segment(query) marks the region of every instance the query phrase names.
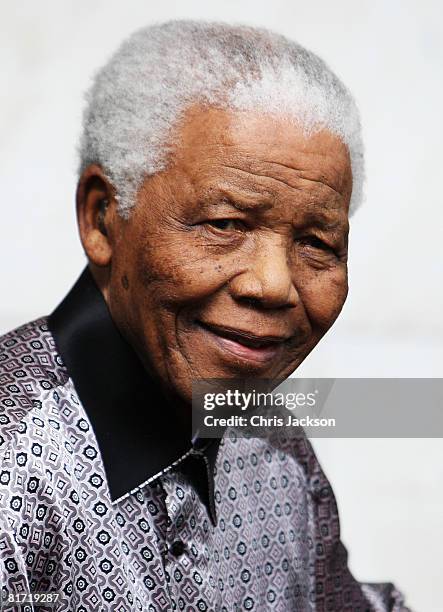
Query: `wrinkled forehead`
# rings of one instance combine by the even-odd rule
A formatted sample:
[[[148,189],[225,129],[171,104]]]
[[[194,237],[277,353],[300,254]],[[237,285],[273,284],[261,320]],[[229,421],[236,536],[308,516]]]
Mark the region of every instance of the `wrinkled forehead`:
[[[187,174],[193,176],[196,182],[210,183],[218,174],[230,175],[234,183],[248,183],[251,188],[254,182],[266,184],[272,192],[272,184],[277,189],[277,181],[296,190],[304,190],[307,194],[317,192],[326,196],[335,194],[349,201],[352,188],[352,173],[348,148],[338,136],[326,129],[308,131],[288,117],[249,111],[236,111],[213,108],[194,107],[188,110],[175,132],[174,163]]]

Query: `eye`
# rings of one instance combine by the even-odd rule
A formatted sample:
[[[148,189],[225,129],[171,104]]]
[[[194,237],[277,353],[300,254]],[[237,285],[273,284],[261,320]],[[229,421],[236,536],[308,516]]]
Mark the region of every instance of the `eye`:
[[[214,219],[206,221],[205,224],[211,227],[220,231],[235,231],[239,229],[239,221],[236,219],[227,218],[223,219]]]
[[[316,236],[306,236],[299,239],[300,243],[320,250],[329,252],[333,252],[333,248]]]

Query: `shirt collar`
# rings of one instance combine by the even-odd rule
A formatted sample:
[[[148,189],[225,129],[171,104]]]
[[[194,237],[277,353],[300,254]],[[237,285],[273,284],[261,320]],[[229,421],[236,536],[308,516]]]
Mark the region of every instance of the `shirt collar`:
[[[158,387],[148,375],[136,353],[120,333],[112,319],[104,299],[87,266],[66,297],[48,318],[48,324],[58,350],[66,367],[93,428],[101,453],[112,501],[116,501],[177,463],[188,476],[208,509],[212,522],[216,522],[214,496],[214,471],[220,439],[208,440],[198,439],[191,443],[192,435],[191,428],[185,433]]]

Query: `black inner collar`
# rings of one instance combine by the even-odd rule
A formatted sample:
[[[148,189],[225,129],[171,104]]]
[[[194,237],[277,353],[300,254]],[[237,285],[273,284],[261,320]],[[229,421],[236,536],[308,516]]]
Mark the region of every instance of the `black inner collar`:
[[[48,325],[58,349],[94,430],[100,450],[106,473],[112,502],[118,499],[169,466],[191,449],[192,430],[190,425],[188,431],[178,422],[158,386],[149,376],[135,352],[120,333],[113,321],[103,297],[87,267],[66,297],[48,318]],[[198,440],[193,442],[196,448],[205,450],[183,465],[215,523],[215,513],[213,495],[213,476],[219,440],[206,441]],[[206,470],[204,456],[208,462]]]

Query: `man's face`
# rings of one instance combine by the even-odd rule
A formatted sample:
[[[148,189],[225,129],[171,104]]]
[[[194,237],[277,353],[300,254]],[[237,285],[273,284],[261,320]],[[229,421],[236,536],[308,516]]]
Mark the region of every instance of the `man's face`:
[[[352,177],[347,149],[339,139],[325,130],[308,138],[287,121],[256,113],[194,108],[188,112],[175,141],[176,147],[171,168],[145,180],[129,221],[122,221],[114,241],[107,299],[114,319],[151,372],[183,399],[190,401],[192,379],[246,377],[284,379],[298,366],[330,327],[340,312],[347,295],[347,263],[348,208],[352,186]]]

